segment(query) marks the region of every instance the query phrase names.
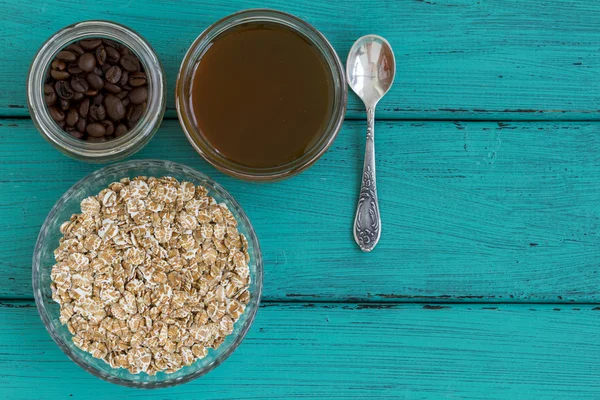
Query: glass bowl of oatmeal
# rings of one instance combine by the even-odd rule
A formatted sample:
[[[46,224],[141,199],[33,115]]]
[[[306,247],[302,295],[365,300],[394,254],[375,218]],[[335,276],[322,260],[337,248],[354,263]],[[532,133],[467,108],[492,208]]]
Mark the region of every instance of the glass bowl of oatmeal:
[[[50,335],[66,355],[77,364],[90,373],[104,380],[125,386],[148,389],[166,387],[181,384],[204,375],[222,363],[239,345],[250,328],[258,308],[262,291],[263,273],[262,259],[259,244],[254,230],[248,218],[238,203],[224,188],[201,173],[183,165],[166,161],[150,160],[136,160],[107,166],[89,175],[70,188],[57,202],[50,212],[41,229],[35,248],[33,257],[32,280],[35,300],[41,318]],[[193,185],[199,198],[199,186],[203,187],[209,192],[201,196],[214,198],[215,202],[210,203],[213,208],[221,208],[225,215],[238,221],[236,228],[240,235],[238,240],[243,241],[242,235],[246,238],[247,244],[241,247],[243,253],[247,252],[248,258],[242,258],[242,263],[248,275],[243,291],[237,291],[229,297],[223,297],[223,304],[227,303],[225,315],[229,315],[229,307],[237,298],[241,304],[247,302],[237,321],[228,320],[229,326],[222,334],[216,333],[206,345],[202,344],[206,338],[197,332],[202,332],[203,327],[193,328],[193,321],[200,325],[213,323],[213,328],[221,329],[223,321],[215,318],[227,319],[210,304],[220,304],[212,300],[220,294],[211,293],[212,289],[204,290],[200,289],[196,290],[201,279],[195,280],[186,288],[184,282],[186,276],[195,278],[194,271],[198,270],[202,276],[219,277],[220,283],[210,284],[212,288],[226,287],[225,276],[232,276],[232,271],[238,272],[235,265],[220,264],[221,272],[213,272],[208,265],[216,266],[215,261],[196,264],[188,270],[177,267],[177,276],[183,276],[183,280],[173,281],[169,272],[168,279],[159,279],[160,273],[148,274],[148,268],[157,263],[162,263],[166,266],[178,253],[164,253],[164,257],[145,244],[144,240],[161,240],[159,233],[165,231],[158,225],[149,233],[137,237],[144,243],[136,244],[146,253],[145,260],[150,260],[152,256],[152,262],[131,262],[130,253],[118,253],[120,248],[127,245],[116,240],[119,236],[112,236],[110,229],[104,229],[107,217],[103,214],[89,214],[90,203],[97,204],[89,197],[99,198],[102,207],[110,202],[108,192],[103,190],[110,186],[120,195],[119,188],[124,184],[110,185],[124,178],[130,178],[132,183],[125,182],[133,192],[133,182],[140,183],[135,177],[173,177],[179,182],[188,182],[187,186],[181,185],[177,196],[184,198],[185,188]],[[127,272],[121,287],[122,293],[116,292],[116,297],[122,299],[117,302],[102,303],[106,297],[102,284],[105,280],[99,279],[100,274],[108,271],[99,272],[100,260],[107,251],[116,249],[117,254],[126,254],[125,256],[115,259],[108,270],[119,271],[124,268]],[[67,228],[72,224],[77,224],[79,220],[71,218],[73,214],[81,214],[83,218],[92,215],[91,220],[96,220],[97,228],[96,245],[90,245],[89,237],[73,233]],[[147,307],[142,305],[142,293],[137,300],[136,311],[127,310],[125,299],[128,291],[139,294],[130,288],[133,281],[140,281],[152,290],[148,289]],[[168,297],[166,306],[160,308],[155,292],[164,290],[168,286],[169,293],[179,291],[193,290],[184,306],[178,306],[174,297]],[[93,281],[88,295],[82,295],[80,269],[73,267],[72,260],[80,261],[84,258],[90,260],[83,269]],[[89,298],[102,306],[94,315],[84,313],[82,296]],[[64,278],[58,279],[55,266],[61,264],[69,272],[66,285]],[[202,254],[211,252],[211,240],[206,240],[197,248]],[[163,324],[165,335],[150,338],[153,327],[162,326],[156,324]],[[55,252],[59,247],[64,250],[66,240],[70,240],[74,243],[69,245],[67,253]],[[174,241],[162,239],[160,243],[167,250]],[[150,209],[152,192],[156,186],[151,186],[146,203]],[[135,332],[141,332],[148,337],[140,341],[139,336],[134,343]],[[173,220],[183,225],[183,214],[178,214]],[[121,303],[129,314],[119,315],[114,307],[123,310]],[[107,330],[116,335],[122,343],[115,343],[115,335],[106,334]],[[148,311],[153,307],[162,310],[160,314]],[[177,313],[180,307],[186,308],[182,315],[169,313]],[[179,241],[186,232],[192,237],[192,231],[188,230],[180,234]],[[120,319],[121,331],[112,331],[118,324]],[[195,350],[193,358],[189,350],[183,351],[183,347]],[[164,225],[165,216],[153,209],[152,214],[162,215]],[[121,225],[121,232],[125,232],[127,228],[127,224]],[[226,250],[217,250],[214,254],[225,254]],[[182,261],[186,254],[181,246]],[[114,282],[120,279],[115,271]],[[181,321],[184,328],[180,329],[177,321]],[[192,265],[192,261],[183,263],[184,266]],[[100,289],[94,291],[94,285],[99,285]],[[77,237],[81,237],[81,243],[77,244]],[[83,317],[88,318],[85,323],[81,323]],[[192,327],[186,336],[187,326]],[[149,363],[144,361],[147,357],[151,357]],[[144,181],[152,184],[152,178]],[[228,231],[226,238],[233,237]],[[185,212],[187,208],[177,207]],[[137,324],[132,324],[132,320],[137,320]],[[85,339],[82,346],[81,336]],[[217,223],[211,229],[215,231]],[[82,206],[86,212],[82,214]],[[189,318],[185,312],[191,313]],[[102,191],[102,196],[96,197]],[[193,304],[190,309],[187,304]],[[120,287],[115,283],[114,288]],[[218,239],[211,239],[216,243]],[[229,242],[222,240],[229,246]],[[236,257],[229,257],[232,261]],[[210,316],[206,322],[206,315]],[[204,313],[203,308],[209,313]],[[198,228],[202,223],[198,222]],[[164,262],[159,259],[164,258]],[[243,263],[243,259],[248,261]],[[74,279],[72,275],[77,275]],[[76,320],[72,314],[76,315]]]

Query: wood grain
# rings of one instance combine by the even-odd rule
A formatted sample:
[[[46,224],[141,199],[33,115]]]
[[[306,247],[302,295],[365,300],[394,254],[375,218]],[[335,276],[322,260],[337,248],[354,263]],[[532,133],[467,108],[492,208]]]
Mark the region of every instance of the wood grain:
[[[600,310],[588,305],[562,307],[521,305],[483,306],[398,305],[274,304],[261,308],[247,338],[225,363],[207,375],[182,386],[150,392],[125,388],[104,382],[88,374],[65,356],[46,333],[32,302],[20,303],[9,302],[0,306],[0,397],[30,400],[32,392],[43,392],[43,399],[129,398],[201,399],[305,399],[309,398],[352,399],[379,398],[384,399],[597,399],[600,395],[600,373],[598,369]]]
[[[190,0],[174,2],[130,0],[124,1],[83,2],[76,11],[59,12],[63,3],[57,0],[37,1],[0,1],[0,14],[7,17],[0,28],[0,116],[27,116],[25,89],[27,69],[38,48],[54,32],[71,23],[91,19],[106,19],[124,24],[138,31],[152,43],[165,67],[169,87],[168,116],[174,116],[172,94],[179,65],[188,47],[198,34],[218,19],[239,10],[259,6],[287,11],[307,20],[329,39],[344,62],[352,42],[364,34],[377,33],[389,39],[396,53],[398,75],[394,86],[378,107],[379,118],[531,120],[599,119],[600,115],[600,51],[600,3],[593,0],[582,1],[562,0],[543,2],[536,0],[509,2],[502,0],[426,0],[406,1],[384,0],[355,0],[327,2],[268,0],[256,3],[241,0],[204,2]],[[353,94],[349,100],[348,117],[364,117],[364,108]]]
[[[218,181],[236,197],[248,214],[258,234],[265,262],[265,298],[269,300],[320,301],[367,301],[596,302],[600,300],[599,247],[600,195],[600,123],[572,123],[413,122],[377,123],[376,134],[378,177],[383,237],[374,252],[363,255],[353,241],[351,229],[359,187],[365,127],[361,122],[347,122],[333,146],[314,166],[298,177],[274,184],[252,184],[227,177],[206,164],[190,147],[176,121],[166,121],[156,137],[135,158],[163,158],[192,166]],[[70,160],[46,143],[27,120],[3,120],[0,131],[0,240],[4,248],[0,255],[0,296],[31,298],[30,273],[32,250],[41,224],[54,203],[72,184],[99,167]]]

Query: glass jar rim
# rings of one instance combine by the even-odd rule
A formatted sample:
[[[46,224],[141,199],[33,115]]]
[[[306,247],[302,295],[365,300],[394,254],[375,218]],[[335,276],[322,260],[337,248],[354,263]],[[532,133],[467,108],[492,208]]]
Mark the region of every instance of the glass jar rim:
[[[307,22],[291,14],[271,9],[257,9],[239,11],[218,20],[206,29],[194,40],[183,59],[177,77],[175,102],[179,121],[190,143],[201,156],[220,171],[238,178],[254,181],[274,181],[284,179],[300,173],[316,162],[332,144],[340,130],[344,120],[347,102],[347,88],[344,68],[334,48],[321,32]],[[328,66],[334,90],[334,96],[332,109],[328,124],[317,142],[302,156],[288,163],[276,167],[266,168],[252,168],[240,165],[226,158],[213,148],[203,136],[194,123],[188,102],[187,81],[191,80],[191,73],[202,54],[206,50],[213,39],[230,29],[247,22],[268,22],[281,24],[301,35],[315,45]]]
[[[59,150],[69,156],[86,161],[99,162],[124,158],[136,152],[149,142],[161,123],[166,109],[166,80],[164,70],[156,53],[147,40],[131,29],[121,24],[102,20],[88,20],[69,25],[56,32],[44,42],[36,54],[30,68],[27,80],[27,94],[28,106],[33,123],[43,137]],[[92,143],[72,137],[57,125],[52,118],[44,100],[43,88],[47,71],[55,55],[67,45],[79,39],[98,37],[114,40],[126,46],[137,55],[145,68],[150,94],[146,110],[134,127],[123,137],[100,143]]]

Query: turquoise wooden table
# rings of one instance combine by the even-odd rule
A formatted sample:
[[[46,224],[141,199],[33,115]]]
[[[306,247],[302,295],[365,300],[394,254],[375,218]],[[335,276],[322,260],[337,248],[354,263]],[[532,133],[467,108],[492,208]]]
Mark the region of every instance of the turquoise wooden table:
[[[106,0],[80,5],[50,0],[40,2],[0,0],[0,244],[0,399],[155,398],[166,399],[379,398],[402,399],[600,399],[600,5],[597,1],[483,0],[354,0],[323,2],[300,0],[180,2]],[[26,108],[25,80],[29,64],[42,41],[61,27],[83,19],[105,19],[127,24],[152,42],[165,66],[171,93],[181,59],[194,38],[212,22],[239,9],[261,6],[285,10],[309,21],[331,41],[343,62],[354,39],[373,32],[388,38],[396,53],[398,75],[394,86],[378,107],[377,161],[383,230],[381,242],[371,255],[359,252],[351,233],[364,145],[365,115],[357,97],[350,95],[346,122],[335,144],[314,166],[299,176],[275,184],[251,184],[225,176],[200,159],[188,144],[175,116],[173,96],[169,95],[167,116],[154,140],[133,158],[158,158],[188,164],[222,183],[239,201],[256,227],[265,258],[264,301],[247,339],[224,364],[209,374],[183,386],[149,392],[119,387],[94,378],[71,362],[50,339],[35,310],[30,280],[32,251],[40,226],[53,204],[73,183],[99,167],[67,159],[45,142],[33,127]]]

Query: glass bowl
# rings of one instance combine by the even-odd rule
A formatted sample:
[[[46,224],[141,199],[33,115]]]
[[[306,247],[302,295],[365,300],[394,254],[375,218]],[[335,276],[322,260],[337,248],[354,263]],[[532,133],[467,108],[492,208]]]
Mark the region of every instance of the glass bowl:
[[[28,106],[33,123],[43,137],[61,152],[73,158],[83,161],[101,163],[99,162],[115,161],[128,157],[143,148],[152,138],[158,129],[165,113],[166,105],[166,78],[161,62],[150,44],[136,32],[122,25],[108,21],[92,20],[70,25],[53,34],[38,51],[30,67],[27,83],[27,94]],[[146,110],[138,122],[127,134],[115,139],[99,143],[93,143],[74,138],[63,130],[52,118],[45,103],[43,90],[47,72],[52,61],[58,52],[71,43],[86,38],[106,38],[123,44],[133,52],[144,66],[148,81],[149,98]]]
[[[201,33],[193,43],[184,57],[178,74],[176,88],[176,107],[180,123],[189,141],[198,153],[219,170],[237,178],[254,181],[276,181],[296,175],[315,163],[332,144],[341,128],[345,115],[347,99],[347,88],[344,69],[333,47],[321,33],[308,23],[290,14],[270,9],[250,9],[233,14],[218,21]],[[317,142],[302,156],[288,163],[272,168],[252,168],[238,164],[226,158],[215,150],[195,124],[190,103],[190,93],[194,72],[203,55],[210,47],[214,39],[231,28],[251,22],[266,22],[280,24],[294,31],[311,43],[319,50],[330,71],[330,77],[333,90],[333,103],[328,123]],[[235,118],[235,110],[231,110],[232,118]]]
[[[150,160],[136,160],[117,164],[103,168],[89,175],[74,185],[59,199],[50,212],[41,229],[35,248],[33,258],[32,279],[35,301],[42,320],[51,337],[68,357],[91,374],[110,382],[130,387],[145,388],[157,388],[171,386],[187,382],[205,374],[221,364],[239,345],[248,331],[254,319],[260,301],[263,281],[263,265],[258,239],[248,218],[238,203],[226,190],[206,176],[186,166],[166,161]],[[61,223],[69,219],[72,214],[79,213],[81,200],[98,192],[109,184],[122,178],[136,176],[170,176],[204,186],[219,203],[225,203],[238,221],[238,230],[245,235],[248,241],[250,260],[249,266],[251,282],[249,291],[251,299],[240,319],[235,323],[233,332],[217,350],[210,349],[206,357],[172,374],[161,372],[152,377],[144,373],[132,374],[124,369],[115,369],[100,359],[94,358],[73,344],[71,332],[59,321],[60,305],[52,300],[50,271],[55,262],[53,252],[58,246],[61,235],[59,228]]]

